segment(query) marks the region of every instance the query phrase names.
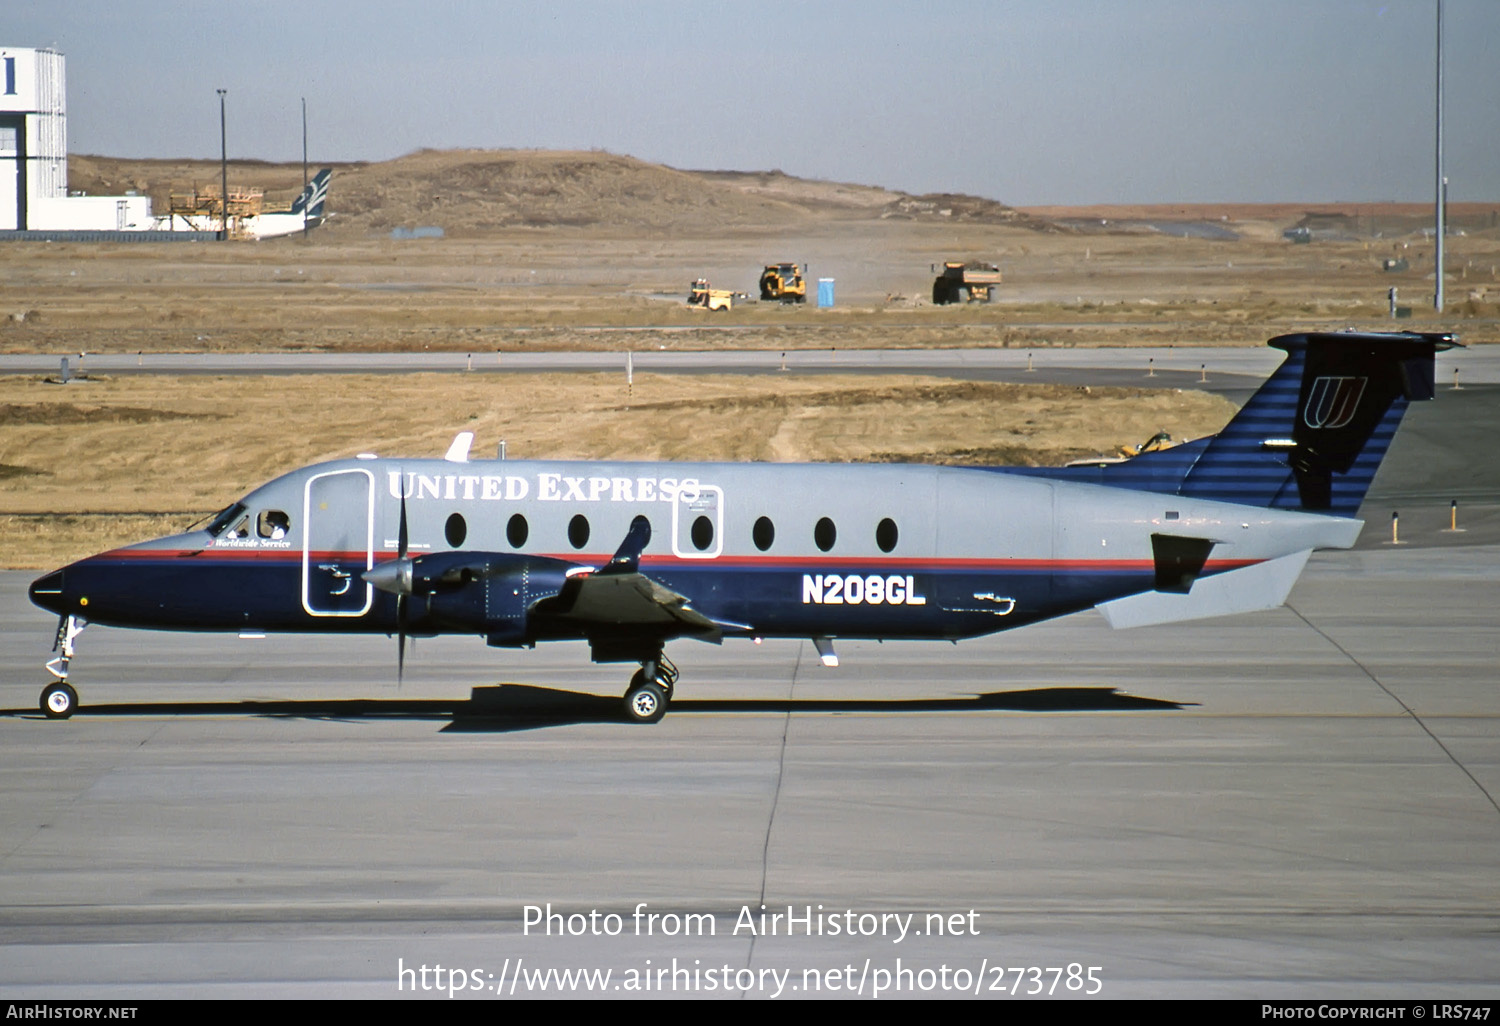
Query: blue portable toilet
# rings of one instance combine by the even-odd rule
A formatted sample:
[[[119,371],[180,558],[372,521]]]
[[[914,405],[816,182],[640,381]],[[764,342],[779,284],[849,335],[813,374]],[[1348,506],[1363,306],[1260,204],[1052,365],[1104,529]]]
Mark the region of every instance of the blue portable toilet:
[[[832,308],[834,304],[835,279],[829,278],[819,278],[818,283],[818,308]]]

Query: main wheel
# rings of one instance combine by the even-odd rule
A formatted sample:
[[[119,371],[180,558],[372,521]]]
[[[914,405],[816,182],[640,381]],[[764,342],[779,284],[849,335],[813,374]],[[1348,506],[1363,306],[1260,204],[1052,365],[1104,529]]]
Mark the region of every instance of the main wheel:
[[[642,723],[655,723],[661,720],[665,713],[668,702],[667,694],[657,682],[643,680],[637,684],[633,679],[631,688],[625,696],[625,709],[627,717],[633,722]]]
[[[50,685],[43,690],[40,697],[40,709],[49,719],[65,719],[70,717],[78,706],[78,697],[76,692],[68,683],[59,681]]]

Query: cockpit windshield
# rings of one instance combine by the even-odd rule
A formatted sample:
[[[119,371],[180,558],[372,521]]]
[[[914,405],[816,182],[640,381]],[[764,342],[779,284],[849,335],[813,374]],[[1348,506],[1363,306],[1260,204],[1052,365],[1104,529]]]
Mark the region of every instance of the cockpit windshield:
[[[217,513],[207,527],[207,531],[216,538],[235,522],[246,510],[244,503],[236,503]]]

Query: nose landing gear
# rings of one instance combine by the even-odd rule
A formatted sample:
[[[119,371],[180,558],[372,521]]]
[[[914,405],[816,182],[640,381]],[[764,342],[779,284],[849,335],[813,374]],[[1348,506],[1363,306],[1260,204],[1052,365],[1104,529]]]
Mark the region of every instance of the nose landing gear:
[[[57,679],[42,690],[39,703],[40,709],[49,719],[67,719],[78,709],[78,696],[76,690],[67,682],[69,665],[75,653],[75,640],[87,625],[87,621],[71,615],[64,615],[60,620],[53,648],[59,655],[46,664],[46,669]]]

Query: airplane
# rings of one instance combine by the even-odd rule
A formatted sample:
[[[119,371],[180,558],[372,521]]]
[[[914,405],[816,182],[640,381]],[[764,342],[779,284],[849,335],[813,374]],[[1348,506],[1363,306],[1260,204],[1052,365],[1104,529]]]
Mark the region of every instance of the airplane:
[[[263,239],[287,235],[320,225],[324,219],[324,211],[332,170],[325,167],[318,172],[285,212],[264,212],[257,216],[245,219],[245,231],[254,239]]]
[[[324,211],[332,170],[325,167],[317,173],[286,211],[272,211],[239,218],[240,231],[245,237],[260,240],[288,235],[319,226],[325,219]],[[222,227],[220,219],[217,215],[179,214],[156,218],[151,230],[166,231],[175,230],[180,223],[192,230],[218,232]]]
[[[1409,403],[1434,396],[1434,353],[1460,345],[1450,334],[1333,332],[1282,335],[1267,343],[1287,353],[1281,365],[1219,434],[1114,464],[1044,468],[869,464],[676,463],[470,460],[471,433],[461,433],[442,459],[380,458],[370,453],[296,469],[233,501],[199,528],[91,556],[35,580],[30,599],[61,617],[40,709],[50,718],[68,718],[79,705],[67,673],[85,624],[186,631],[376,633],[396,636],[399,680],[408,637],[469,633],[500,649],[529,648],[550,640],[586,640],[594,662],[638,663],[623,696],[626,719],[651,724],[664,716],[680,675],[664,648],[677,639],[809,637],[825,665],[836,666],[835,638],[964,640],[1096,607],[1115,628],[1279,607],[1315,549],[1352,547],[1364,525],[1354,517]]]

